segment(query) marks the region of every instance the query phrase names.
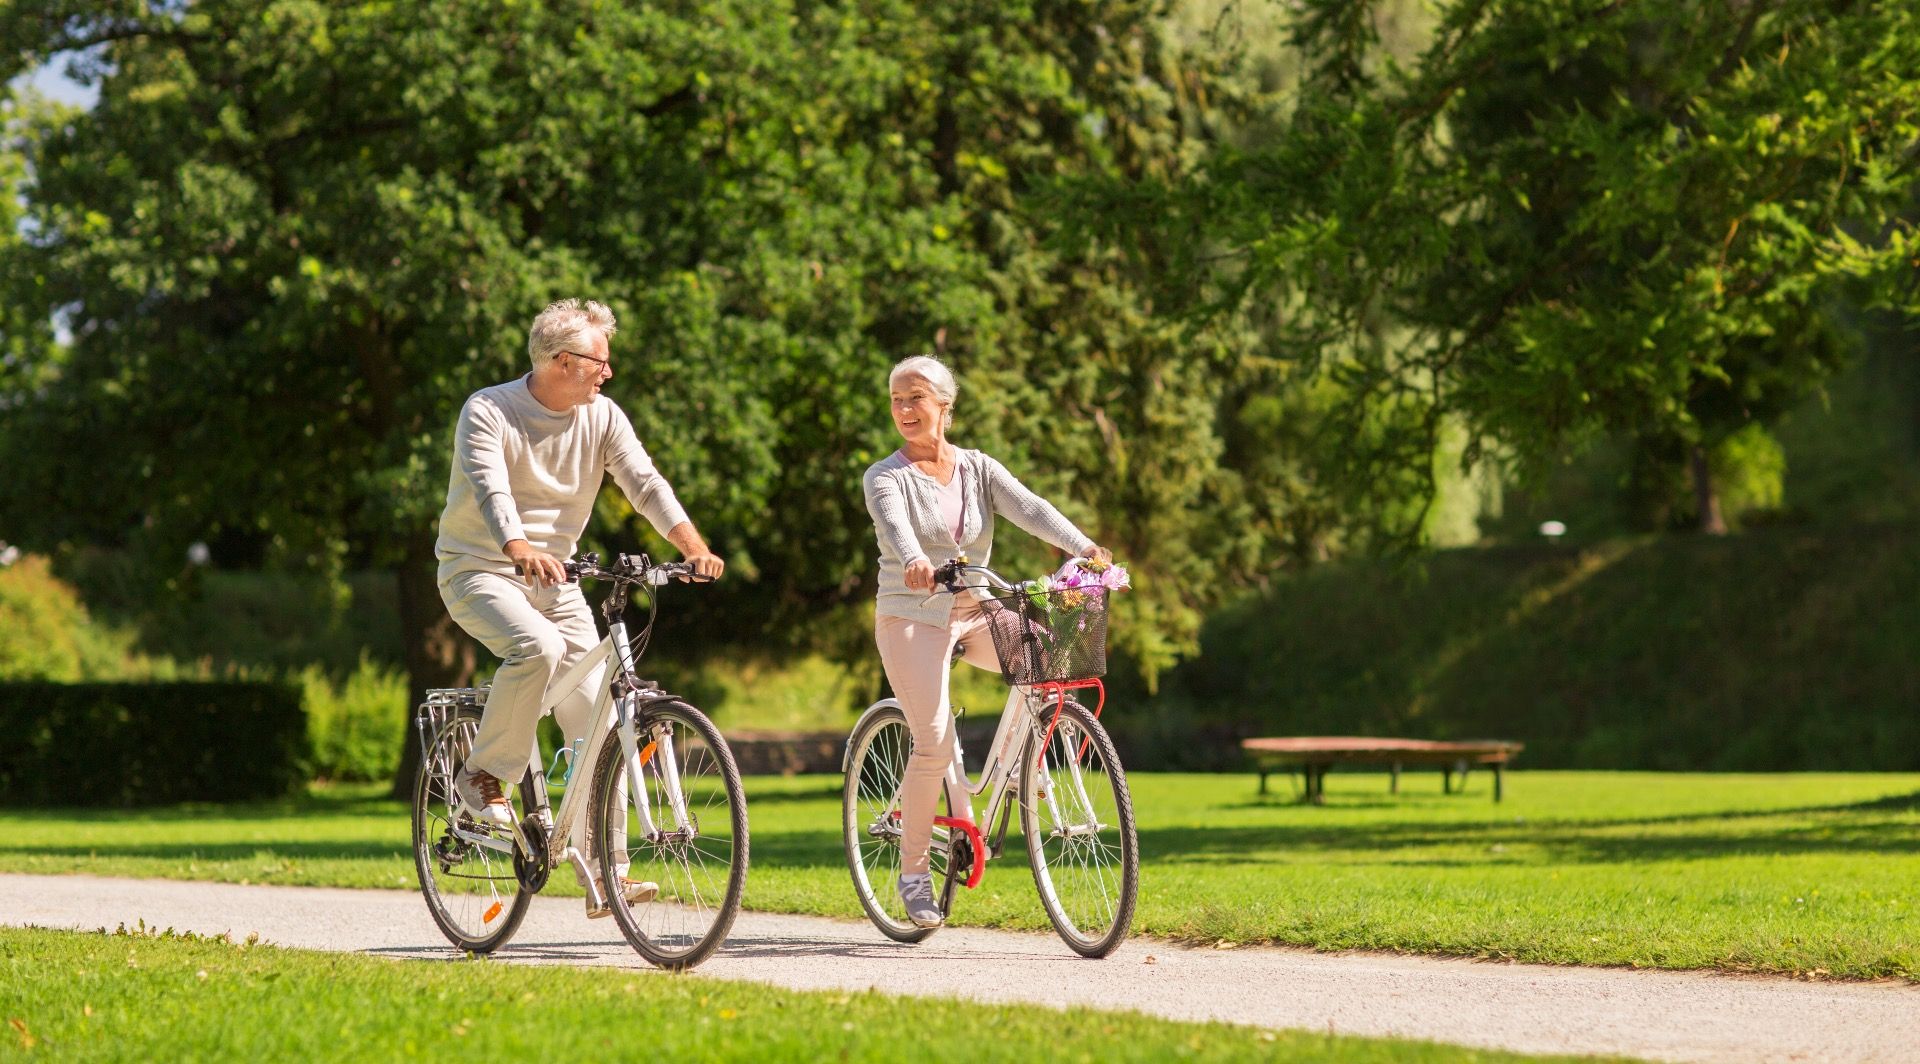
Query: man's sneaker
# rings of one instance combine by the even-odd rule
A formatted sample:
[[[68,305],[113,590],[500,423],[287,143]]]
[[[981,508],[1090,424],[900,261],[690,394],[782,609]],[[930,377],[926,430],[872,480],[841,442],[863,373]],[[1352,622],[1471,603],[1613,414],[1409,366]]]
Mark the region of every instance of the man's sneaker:
[[[454,788],[460,811],[483,826],[511,828],[513,824],[512,810],[499,779],[483,771],[468,772],[464,768],[456,774]]]
[[[650,881],[637,881],[628,879],[623,876],[620,880],[626,901],[629,906],[643,904],[654,899],[658,893],[658,885]],[[595,908],[591,891],[586,901],[587,910],[586,914],[589,919],[599,919],[610,915],[611,907],[605,905]]]
[[[910,920],[919,927],[926,928],[939,927],[943,922],[943,916],[934,903],[931,873],[900,875],[897,888]]]

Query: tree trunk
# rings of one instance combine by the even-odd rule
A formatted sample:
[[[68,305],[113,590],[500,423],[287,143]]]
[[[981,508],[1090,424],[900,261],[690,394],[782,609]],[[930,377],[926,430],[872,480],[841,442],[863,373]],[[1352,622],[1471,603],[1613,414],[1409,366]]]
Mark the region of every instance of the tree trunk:
[[[423,531],[409,537],[402,562],[396,576],[409,695],[398,772],[391,791],[395,797],[409,797],[420,757],[420,742],[413,715],[430,688],[468,686],[475,668],[474,642],[451,620],[438,593],[432,536]]]
[[[1698,528],[1700,532],[1711,535],[1726,535],[1727,529],[1713,482],[1708,454],[1703,445],[1695,444],[1690,449],[1690,463],[1698,517]]]

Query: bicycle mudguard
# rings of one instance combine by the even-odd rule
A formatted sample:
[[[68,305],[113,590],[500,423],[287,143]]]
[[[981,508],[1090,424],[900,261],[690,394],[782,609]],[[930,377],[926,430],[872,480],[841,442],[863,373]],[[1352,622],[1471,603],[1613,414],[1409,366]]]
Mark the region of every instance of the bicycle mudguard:
[[[896,698],[885,698],[869,706],[848,733],[849,736],[857,735],[868,719],[878,713],[889,709],[900,710],[901,708]],[[843,750],[842,763],[843,775],[850,769],[852,748],[850,741]]]

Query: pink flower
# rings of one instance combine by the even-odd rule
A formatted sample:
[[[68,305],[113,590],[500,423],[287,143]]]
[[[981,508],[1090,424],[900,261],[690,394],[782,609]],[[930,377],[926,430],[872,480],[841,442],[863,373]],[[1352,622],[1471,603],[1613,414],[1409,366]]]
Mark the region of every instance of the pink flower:
[[[1097,577],[1081,569],[1077,563],[1077,558],[1069,561],[1047,579],[1047,586],[1049,590],[1057,591],[1078,588],[1087,584],[1097,582]]]
[[[1069,561],[1044,581],[1046,589],[1050,591],[1089,588],[1100,588],[1111,591],[1130,589],[1130,576],[1124,568],[1116,564],[1110,565],[1082,564],[1082,558]]]

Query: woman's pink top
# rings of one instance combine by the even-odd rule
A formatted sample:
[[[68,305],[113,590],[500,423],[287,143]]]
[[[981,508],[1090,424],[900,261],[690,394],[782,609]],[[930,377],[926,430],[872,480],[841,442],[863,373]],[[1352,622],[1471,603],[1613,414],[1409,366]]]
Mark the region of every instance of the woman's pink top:
[[[952,533],[957,544],[961,540],[964,506],[963,467],[956,462],[953,474],[945,485],[940,485],[937,489],[943,521]]]

